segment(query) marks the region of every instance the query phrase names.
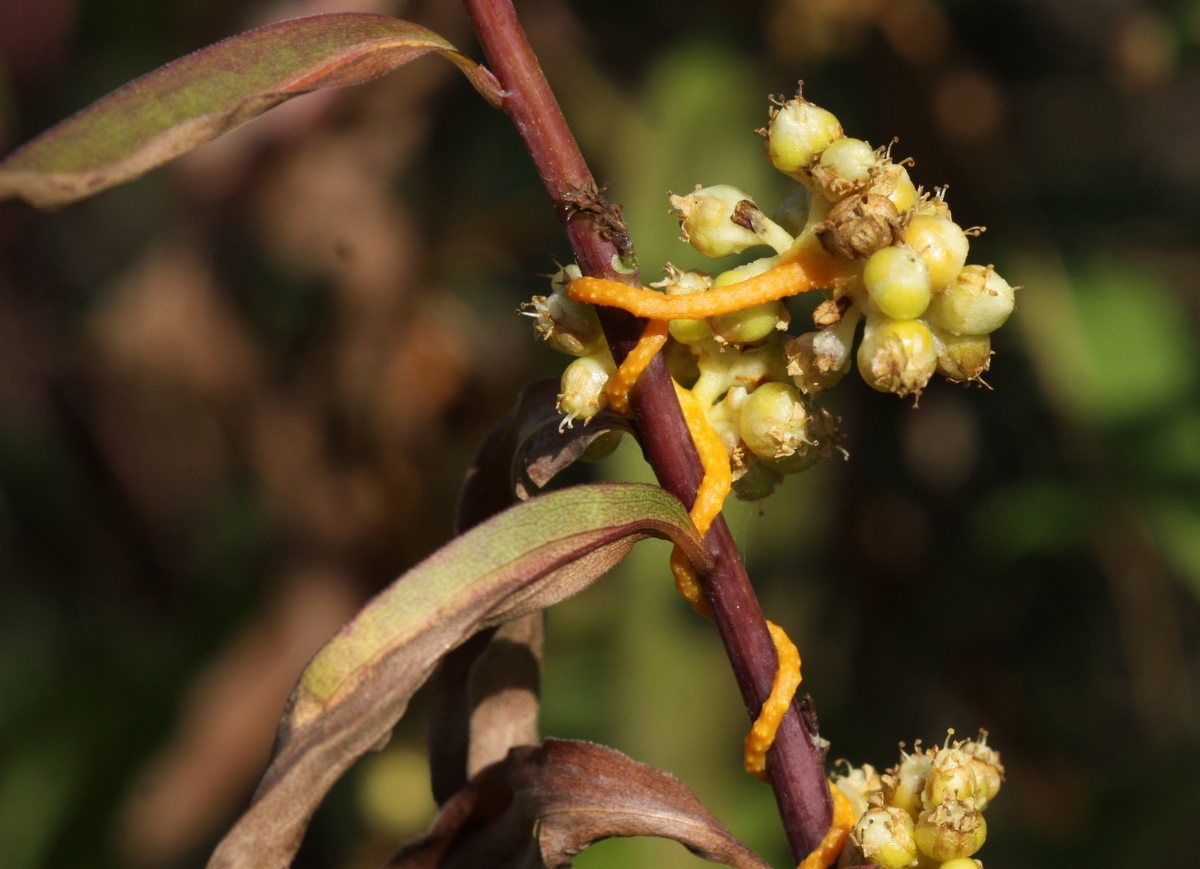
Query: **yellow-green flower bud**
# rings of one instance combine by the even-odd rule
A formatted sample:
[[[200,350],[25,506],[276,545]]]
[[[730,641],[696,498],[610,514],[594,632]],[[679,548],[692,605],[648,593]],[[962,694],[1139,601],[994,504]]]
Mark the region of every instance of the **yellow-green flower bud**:
[[[558,398],[557,409],[566,416],[559,428],[568,427],[577,419],[588,421],[607,405],[605,387],[611,375],[615,373],[616,367],[609,350],[606,346],[601,352],[578,358],[565,369],[561,381],[561,392]]]
[[[931,296],[931,284],[929,270],[923,258],[912,249],[897,247],[887,247],[873,253],[867,260],[863,272],[863,282],[872,301],[886,316],[899,320],[909,320],[921,315],[930,304]]]
[[[885,157],[881,160],[866,191],[872,194],[881,195],[890,200],[901,215],[915,207],[918,201],[918,193],[905,167],[892,162]]]
[[[992,354],[989,335],[956,335],[931,325],[937,356],[937,371],[952,382],[981,381],[982,375],[990,366],[990,358]]]
[[[836,448],[838,437],[836,426],[837,420],[826,410],[817,406],[807,407],[809,415],[805,433],[805,439],[791,455],[776,460],[760,459],[762,463],[784,475],[798,473],[831,456]]]
[[[776,334],[759,346],[742,348],[727,368],[731,384],[739,385],[751,391],[766,381],[787,381],[787,373],[780,335]]]
[[[859,372],[867,384],[880,391],[891,392],[901,397],[922,391],[936,369],[937,357],[932,335],[928,327],[919,320],[893,320],[885,319],[868,320],[857,356]]]
[[[760,341],[770,336],[775,330],[785,330],[790,321],[790,314],[781,299],[747,307],[738,311],[711,317],[708,321],[713,333],[719,340],[732,344],[746,344]]]
[[[943,862],[938,869],[982,869],[982,863],[974,858],[962,857]]]
[[[1001,762],[999,753],[987,745],[987,733],[982,731],[979,741],[967,741],[959,747],[971,758],[970,764],[975,773],[979,788],[976,794],[976,807],[982,811],[987,807],[998,792],[1004,777],[1004,768]]]
[[[913,217],[903,232],[904,242],[920,255],[928,267],[932,289],[936,292],[954,283],[965,266],[969,245],[967,237],[961,228],[951,220],[929,215],[918,215]]]
[[[582,275],[578,266],[571,265],[562,269],[551,278],[553,290],[550,296],[534,296],[531,302],[521,306],[533,308],[522,313],[535,319],[535,331],[553,349],[570,355],[583,356],[597,352],[604,344],[604,335],[593,305],[573,301],[566,295],[565,288],[569,281]]]
[[[831,201],[838,201],[850,193],[861,189],[867,185],[878,163],[877,155],[868,143],[859,139],[844,137],[832,142],[825,148],[812,172],[817,189]]]
[[[865,764],[860,768],[848,768],[847,774],[834,777],[834,784],[840,788],[850,800],[855,810],[856,817],[861,817],[866,810],[871,797],[882,794],[883,784],[878,772],[869,764]]]
[[[740,434],[743,441],[751,451],[761,458],[776,460],[793,455],[807,439],[806,432],[809,414],[796,389],[788,384],[773,382],[763,384],[750,394],[740,408]]]
[[[916,825],[914,836],[919,850],[931,858],[944,862],[973,855],[980,849],[986,840],[987,828],[982,812],[975,808],[973,798],[962,801],[951,800],[921,814]]]
[[[711,275],[697,270],[682,270],[668,263],[665,271],[668,277],[650,286],[663,289],[667,295],[684,295],[707,291],[712,285]],[[689,345],[712,337],[712,330],[706,318],[698,320],[672,320],[669,327],[670,334],[677,342]]]
[[[750,247],[765,243],[755,232],[735,220],[741,203],[747,202],[757,210],[749,196],[733,185],[717,185],[706,188],[699,188],[685,196],[672,195],[669,200],[681,218],[681,239],[689,243],[702,254],[711,257],[721,257],[741,252]]]
[[[903,809],[881,805],[868,807],[851,832],[851,837],[869,863],[874,863],[882,869],[909,869],[918,863],[918,849],[914,835],[914,821]]]
[[[1014,289],[989,266],[970,265],[963,269],[954,284],[935,294],[929,305],[927,317],[931,324],[955,334],[983,335],[995,331],[1005,322],[1015,307]]]
[[[807,182],[806,170],[824,148],[843,135],[841,125],[833,114],[798,96],[775,111],[767,129],[767,151],[772,164],[781,171],[797,180]]]
[[[884,798],[887,805],[903,809],[915,821],[921,809],[921,793],[924,789],[927,777],[932,767],[932,756],[920,750],[919,741],[912,754],[902,754],[901,763],[889,771],[888,775],[884,776]]]
[[[963,800],[976,795],[979,789],[974,770],[970,763],[971,757],[957,747],[947,747],[939,750],[935,755],[922,794],[922,804],[925,809],[932,809],[942,803],[951,800]]]
[[[788,373],[797,387],[806,394],[814,395],[836,384],[849,368],[855,328],[862,314],[857,307],[852,307],[843,314],[840,322],[816,332],[805,333],[788,342],[784,349]]]

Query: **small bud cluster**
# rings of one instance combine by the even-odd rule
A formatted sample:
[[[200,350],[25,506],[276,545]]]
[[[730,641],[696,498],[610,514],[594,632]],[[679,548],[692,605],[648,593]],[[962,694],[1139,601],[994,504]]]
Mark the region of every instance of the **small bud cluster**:
[[[990,267],[967,265],[968,234],[954,222],[942,195],[923,195],[914,185],[904,164],[892,161],[889,149],[874,149],[864,141],[845,136],[837,117],[798,96],[774,108],[766,131],[767,153],[774,166],[800,183],[769,218],[746,192],[725,183],[669,197],[681,223],[681,238],[706,256],[723,257],[766,245],[773,253],[715,276],[667,266],[665,279],[653,286],[668,295],[703,293],[750,279],[785,264],[836,264],[839,277],[814,315],[815,330],[788,338],[789,311],[780,299],[697,320],[671,320],[665,356],[676,380],[693,390],[729,453],[738,497],[755,500],[769,493],[784,474],[796,473],[833,454],[837,443],[836,420],[816,402],[823,391],[835,385],[856,361],[861,376],[873,388],[903,396],[919,394],[936,371],[953,381],[980,381],[991,359],[990,334],[1005,321],[1015,306],[1013,289]],[[570,265],[554,278],[554,293],[532,301],[539,332],[553,348],[579,357],[564,373],[559,407],[570,420],[587,420],[605,406],[605,382],[615,369],[592,309],[567,297],[562,286],[579,272]],[[852,351],[859,322],[864,324],[857,354]]]
[[[918,742],[912,754],[902,751],[901,761],[881,777],[867,764],[833,780],[850,799],[859,816],[839,865],[844,867],[874,865],[884,869],[974,869],[983,865],[972,857],[984,844],[988,830],[982,814],[1000,788],[1004,770],[997,752],[987,745],[986,733],[981,733],[978,741],[947,742],[942,748],[922,751]]]

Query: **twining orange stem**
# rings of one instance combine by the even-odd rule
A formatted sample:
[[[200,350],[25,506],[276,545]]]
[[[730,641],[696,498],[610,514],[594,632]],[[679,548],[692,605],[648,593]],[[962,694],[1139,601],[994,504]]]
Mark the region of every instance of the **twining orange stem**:
[[[669,296],[645,287],[639,288],[599,278],[583,277],[573,280],[567,287],[568,296],[575,301],[621,308],[637,316],[656,320],[701,319],[737,311],[751,306],[820,288],[831,288],[843,285],[846,281],[844,264],[824,255],[815,255],[779,265],[761,274],[736,283],[693,294]]]
[[[691,436],[699,454],[704,475],[689,514],[701,537],[706,534],[713,521],[719,513],[732,485],[732,472],[728,455],[716,432],[712,427],[701,404],[691,392],[675,383],[675,391]],[[672,552],[670,563],[676,582],[676,587],[698,613],[709,619],[713,617],[698,578],[682,550],[677,547]]]
[[[768,620],[766,623],[777,651],[778,664],[770,695],[762,705],[758,716],[750,732],[745,739],[744,768],[765,783],[770,783],[766,771],[766,754],[774,740],[779,724],[791,703],[801,680],[801,661],[797,648],[782,628]]]
[[[833,820],[830,828],[820,843],[799,865],[796,869],[827,869],[837,860],[843,849],[847,838],[856,821],[854,809],[848,797],[834,784],[830,782],[830,791],[833,803]]]
[[[630,415],[629,393],[646,367],[665,344],[668,336],[669,321],[650,320],[636,344],[607,383],[606,394],[610,405],[614,411],[624,416]]]

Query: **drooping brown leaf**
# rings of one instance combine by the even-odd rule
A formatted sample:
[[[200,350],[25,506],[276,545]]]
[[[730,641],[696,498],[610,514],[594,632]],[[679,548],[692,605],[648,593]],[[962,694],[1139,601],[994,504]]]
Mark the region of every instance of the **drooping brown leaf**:
[[[468,472],[460,497],[456,526],[462,531],[515,501],[528,499],[560,472],[577,460],[598,437],[610,431],[634,432],[630,422],[609,411],[603,411],[588,423],[560,429],[564,416],[556,407],[560,385],[558,378],[545,378],[531,382],[521,393],[513,410],[495,427],[481,446]]]
[[[0,199],[49,209],[62,207],[140,176],[289,99],[314,90],[362,83],[432,51],[456,63],[486,100],[499,106],[504,93],[490,72],[464,56],[441,37],[421,26],[389,17],[359,13],[339,13],[292,19],[235,36],[168,64],[116,90],[30,142],[0,162]]]
[[[379,594],[312,659],[293,692],[280,725],[274,756],[247,811],[219,844],[209,863],[210,868],[281,869],[291,862],[312,812],[334,782],[361,754],[385,741],[413,695],[443,655],[479,631],[542,609],[583,589],[623,557],[637,540],[650,536],[666,537],[681,546],[701,569],[713,564],[681,503],[658,487],[641,484],[609,484],[576,487],[549,494],[515,506],[457,538]]]
[[[768,869],[769,864],[740,842],[672,775],[636,762],[614,749],[588,743],[550,739],[540,747],[523,746],[512,749],[504,761],[482,771],[469,785],[445,805],[426,837],[401,850],[389,865],[389,869],[495,869],[502,867],[560,867],[593,842],[612,837],[650,835],[674,839],[705,860],[745,869]]]

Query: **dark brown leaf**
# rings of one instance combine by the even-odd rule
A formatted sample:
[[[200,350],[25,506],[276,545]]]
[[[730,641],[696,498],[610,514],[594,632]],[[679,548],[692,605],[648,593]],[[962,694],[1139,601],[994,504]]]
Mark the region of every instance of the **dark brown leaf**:
[[[525,746],[512,749],[504,761],[482,771],[471,784],[446,804],[427,836],[402,850],[389,865],[389,869],[498,869],[512,866],[561,867],[590,844],[609,837],[650,835],[673,839],[706,860],[744,869],[770,869],[768,864],[735,838],[675,777],[634,761],[613,749],[588,743],[550,739],[539,747]]]

